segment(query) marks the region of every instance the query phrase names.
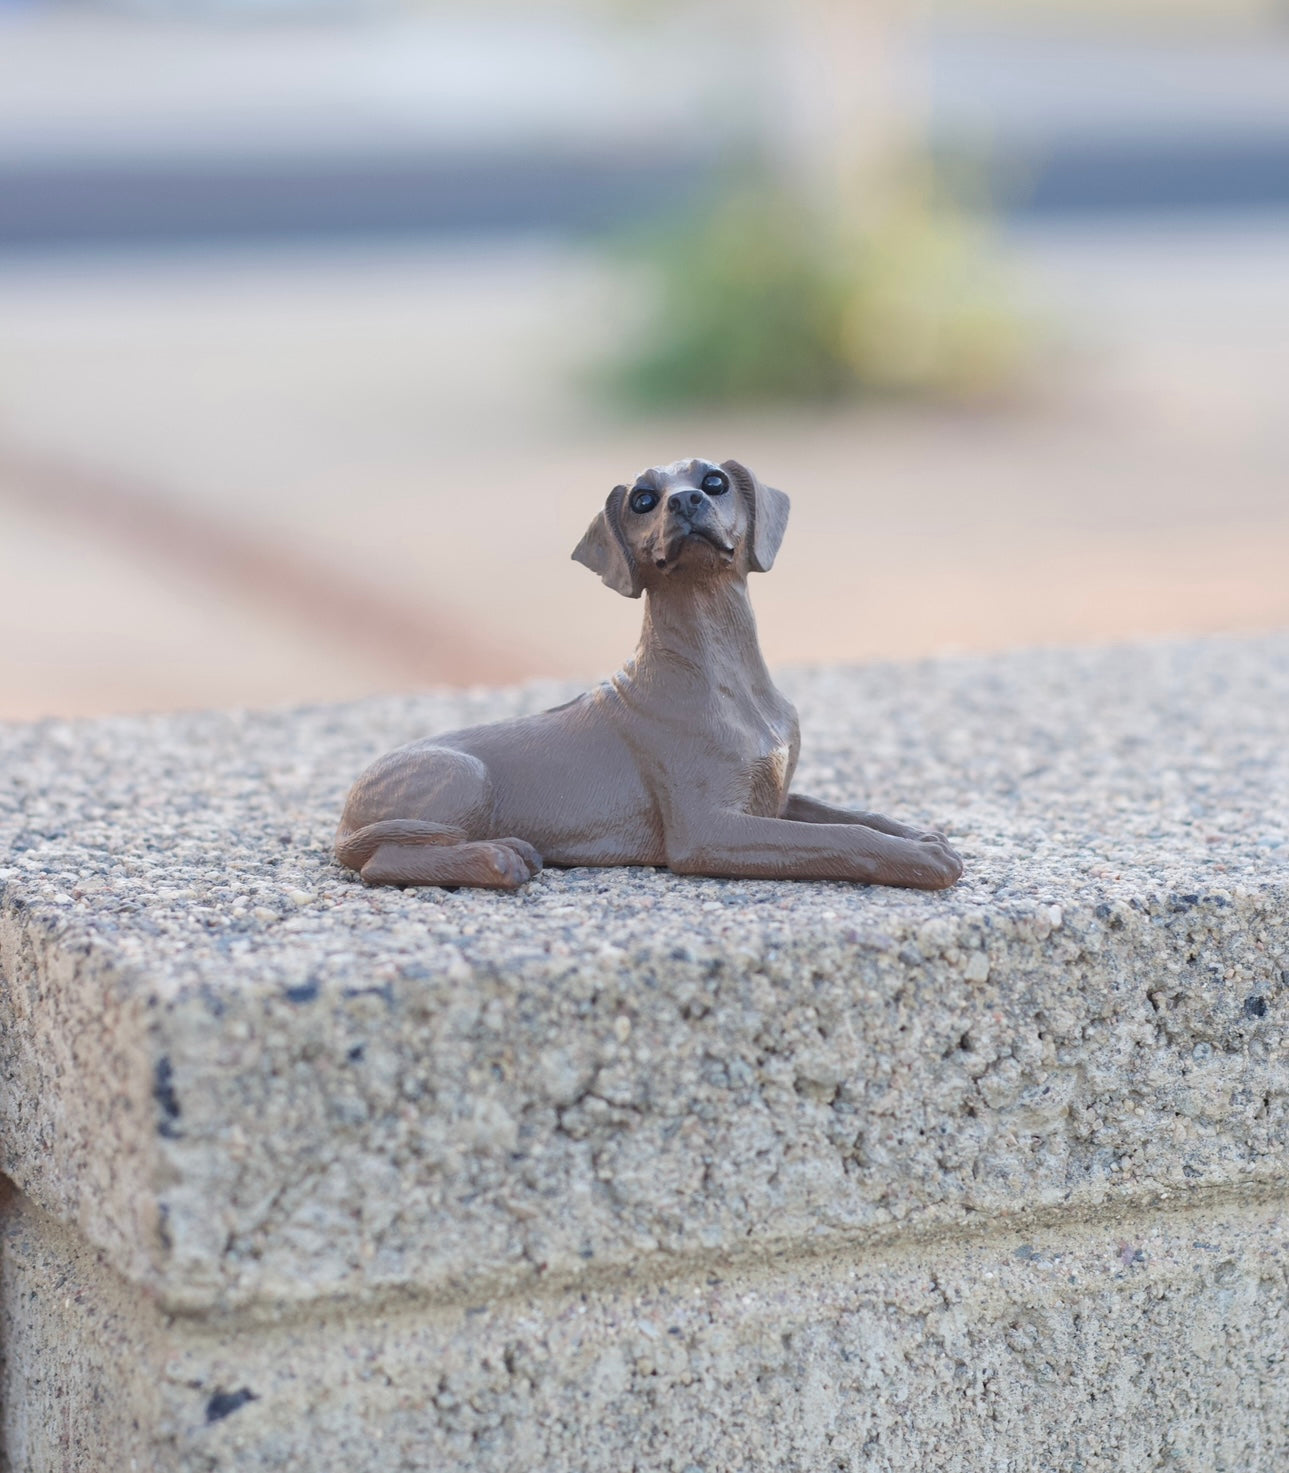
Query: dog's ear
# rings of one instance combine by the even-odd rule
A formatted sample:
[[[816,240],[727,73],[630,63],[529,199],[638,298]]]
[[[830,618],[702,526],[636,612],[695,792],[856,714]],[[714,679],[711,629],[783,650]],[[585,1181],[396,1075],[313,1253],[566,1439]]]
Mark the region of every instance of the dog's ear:
[[[603,510],[596,516],[571,556],[600,576],[606,585],[626,597],[638,598],[642,591],[634,561],[621,528],[621,508],[628,491],[623,484],[614,488],[607,499]]]
[[[756,476],[739,462],[728,459],[721,467],[738,487],[748,506],[751,522],[749,565],[752,571],[768,572],[774,563],[786,529],[790,508],[790,499],[785,493],[762,484]]]

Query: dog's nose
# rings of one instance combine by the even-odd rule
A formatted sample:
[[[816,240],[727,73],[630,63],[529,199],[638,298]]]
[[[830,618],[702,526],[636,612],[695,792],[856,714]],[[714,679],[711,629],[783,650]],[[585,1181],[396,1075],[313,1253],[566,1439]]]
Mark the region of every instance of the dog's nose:
[[[670,496],[668,503],[669,509],[675,513],[682,514],[699,506],[704,498],[702,493],[696,490],[692,490],[688,492],[679,492]]]

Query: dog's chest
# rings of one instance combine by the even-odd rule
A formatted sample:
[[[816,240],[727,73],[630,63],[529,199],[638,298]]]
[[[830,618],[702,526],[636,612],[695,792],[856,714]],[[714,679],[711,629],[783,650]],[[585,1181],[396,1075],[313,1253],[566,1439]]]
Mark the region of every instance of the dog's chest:
[[[753,760],[746,771],[747,791],[746,812],[763,816],[777,816],[783,806],[791,774],[791,746],[784,740]]]
[[[797,731],[795,712],[785,701],[780,709],[777,702],[768,709],[743,710],[737,728],[739,735],[737,760],[739,784],[743,789],[746,811],[756,815],[777,816],[781,811],[792,775]]]

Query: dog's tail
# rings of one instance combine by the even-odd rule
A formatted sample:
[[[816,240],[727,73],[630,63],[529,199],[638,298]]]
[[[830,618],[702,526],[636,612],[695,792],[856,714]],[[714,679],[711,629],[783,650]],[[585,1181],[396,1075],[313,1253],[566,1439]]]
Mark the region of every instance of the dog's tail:
[[[430,821],[391,819],[371,823],[352,831],[342,829],[337,835],[334,846],[335,857],[342,865],[360,871],[380,845],[387,843],[449,846],[466,842],[469,836],[465,830],[454,826]]]

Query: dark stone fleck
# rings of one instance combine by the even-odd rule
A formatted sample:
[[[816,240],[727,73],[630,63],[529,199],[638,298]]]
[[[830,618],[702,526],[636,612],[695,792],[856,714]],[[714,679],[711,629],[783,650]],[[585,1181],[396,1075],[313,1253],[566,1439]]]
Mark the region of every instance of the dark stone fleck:
[[[210,1398],[206,1407],[205,1419],[208,1424],[225,1418],[249,1402],[259,1398],[249,1389],[244,1387],[232,1392],[216,1391]]]
[[[356,1063],[362,1060],[365,1050],[365,1045],[360,1043],[353,1046],[347,1051],[347,1060],[352,1063]]]
[[[314,1000],[318,995],[320,989],[318,981],[312,978],[304,983],[285,989],[285,996],[288,1001],[294,1004],[303,1004]]]
[[[173,1137],[178,1134],[174,1123],[182,1114],[174,1084],[173,1069],[168,1056],[162,1056],[157,1062],[154,1075],[153,1096],[160,1108],[163,1116],[160,1126],[160,1133],[164,1136]]]
[[[380,986],[344,988],[343,995],[346,999],[350,999],[368,995],[380,997],[387,1005],[392,1007],[394,1003],[394,994],[392,986],[388,983]]]
[[[1244,1011],[1247,1017],[1263,1018],[1269,1009],[1265,997],[1258,995],[1252,995],[1244,1000]]]

